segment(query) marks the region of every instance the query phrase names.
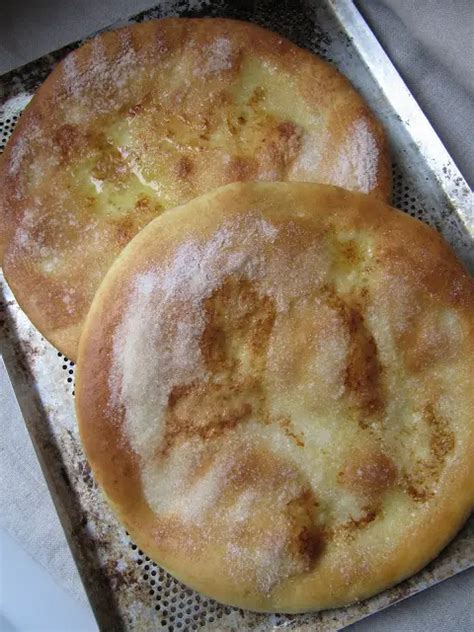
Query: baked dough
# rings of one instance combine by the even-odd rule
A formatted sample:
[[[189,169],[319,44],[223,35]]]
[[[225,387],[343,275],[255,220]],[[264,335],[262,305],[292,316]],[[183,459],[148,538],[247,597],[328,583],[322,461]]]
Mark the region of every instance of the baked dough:
[[[291,183],[240,183],[218,189],[154,220],[127,246],[104,279],[87,318],[79,350],[76,403],[81,435],[93,472],[116,513],[140,548],[182,581],[219,601],[256,610],[295,612],[337,606],[370,596],[416,572],[437,554],[455,534],[471,511],[474,497],[473,351],[474,345],[473,283],[441,237],[428,226],[368,196],[328,186]]]
[[[390,191],[390,166],[382,129],[347,80],[328,64],[277,35],[248,23],[219,19],[169,19],[136,25],[100,35],[66,57],[42,86],[23,115],[6,148],[0,168],[0,245],[6,277],[21,306],[40,331],[67,356],[75,360],[80,329],[94,294],[107,269],[124,246],[147,223],[162,212],[221,185],[240,180],[298,180],[327,182],[388,198]]]

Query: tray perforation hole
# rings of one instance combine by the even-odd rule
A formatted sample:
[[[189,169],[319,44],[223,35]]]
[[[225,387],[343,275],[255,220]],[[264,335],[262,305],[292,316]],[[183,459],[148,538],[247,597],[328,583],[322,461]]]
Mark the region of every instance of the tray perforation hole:
[[[66,380],[66,385],[68,389],[73,385],[72,395],[75,395],[74,385],[75,377],[75,363],[71,360],[70,360],[60,352],[58,350],[57,356],[61,363],[61,369],[65,372]]]
[[[423,221],[432,226],[434,225],[434,215],[435,209],[431,208],[427,208],[425,204],[421,201],[415,187],[405,175],[398,165],[394,164],[392,168],[392,181],[393,185],[392,200],[392,205],[414,217]]]
[[[7,142],[19,118],[19,114],[17,115],[13,115],[7,118],[0,121],[0,153],[4,150]]]
[[[142,580],[148,588],[147,592],[151,600],[151,604],[158,616],[157,622],[160,629],[175,632],[179,630],[197,630],[210,623],[214,623],[232,612],[231,608],[217,603],[196,593],[169,575],[162,569],[131,541],[128,543],[135,561],[140,571]]]

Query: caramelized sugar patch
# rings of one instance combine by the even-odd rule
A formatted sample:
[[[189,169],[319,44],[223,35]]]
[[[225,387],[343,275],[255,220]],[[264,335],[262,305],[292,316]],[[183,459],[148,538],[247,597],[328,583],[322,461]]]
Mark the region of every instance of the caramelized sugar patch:
[[[447,420],[436,412],[432,404],[428,404],[423,411],[423,420],[428,426],[430,433],[430,457],[426,460],[416,461],[410,471],[405,471],[403,477],[403,487],[413,500],[420,502],[424,502],[433,496],[435,486],[439,481],[449,454],[453,451],[455,444],[455,438]]]
[[[167,429],[166,440],[171,443],[178,435],[182,438],[197,435],[204,439],[216,436],[226,429],[234,428],[239,422],[248,419],[253,410],[252,404],[248,400],[242,384],[234,387],[225,384],[209,383],[198,384],[174,387],[169,397],[166,423]],[[250,390],[253,385],[249,384]]]
[[[293,424],[291,418],[287,417],[283,417],[285,418],[280,419],[279,424],[285,433],[287,437],[291,438],[299,447],[304,447],[304,435],[303,431],[297,432],[293,431]]]
[[[343,469],[339,474],[338,478],[341,484],[361,497],[368,499],[378,499],[386,490],[395,486],[398,474],[396,466],[392,459],[380,450],[370,450],[365,452],[357,450],[348,459]]]
[[[433,467],[437,469],[442,468],[448,454],[454,449],[455,443],[454,435],[445,419],[439,415],[435,413],[433,406],[429,403],[424,410],[424,419],[430,428],[431,434],[430,447],[433,460]]]
[[[371,523],[379,516],[380,512],[380,506],[375,506],[373,507],[369,505],[362,508],[363,513],[361,517],[356,519],[351,517],[349,521],[343,525],[343,529],[347,532],[353,532],[357,530],[365,527]]]
[[[347,459],[343,468],[338,475],[338,482],[344,488],[355,494],[361,504],[357,517],[351,515],[348,520],[334,527],[333,534],[343,538],[354,538],[358,530],[365,528],[382,515],[383,498],[386,492],[395,488],[398,484],[399,475],[397,467],[392,459],[378,448],[364,450],[359,449],[352,452]]]
[[[109,219],[113,227],[117,246],[122,248],[136,235],[138,231],[145,227],[151,220],[159,215],[164,208],[161,204],[146,195],[141,195],[135,202],[133,215],[127,213],[118,215]]]
[[[58,148],[65,165],[69,164],[74,157],[83,152],[88,140],[86,135],[80,127],[70,124],[62,124],[56,131],[54,135],[54,140]]]
[[[288,169],[299,155],[302,145],[302,139],[303,133],[302,129],[292,122],[288,121],[278,122],[271,130],[268,143],[269,153],[273,159],[275,164],[284,170]]]
[[[123,155],[110,143],[106,143],[99,147],[99,153],[92,171],[92,176],[100,181],[107,181],[117,186],[124,186],[130,176],[130,167]]]
[[[350,395],[352,403],[359,413],[359,424],[363,427],[368,426],[366,417],[370,417],[377,413],[382,412],[385,406],[385,398],[382,379],[382,367],[379,360],[376,342],[365,323],[363,314],[357,308],[350,305],[334,292],[330,292],[328,299],[329,305],[337,310],[349,335],[349,348],[344,383]]]
[[[165,207],[157,201],[146,195],[141,195],[135,203],[134,211],[135,209],[134,218],[137,225],[143,226],[161,213]]]
[[[336,524],[327,529],[327,537],[340,542],[346,542],[355,540],[362,529],[366,528],[376,520],[381,518],[383,515],[382,503],[378,502],[374,502],[361,507],[358,517],[349,516],[348,520]]]
[[[251,577],[264,592],[270,591],[275,584],[287,577],[311,571],[316,565],[325,546],[325,533],[318,520],[318,501],[297,467],[262,447],[258,448],[244,448],[227,475],[226,486],[227,502],[230,507],[242,506],[237,500],[252,494],[252,500],[245,514],[245,520],[240,520],[232,511],[230,543],[228,553],[236,568],[234,572],[246,581]]]
[[[211,296],[204,301],[204,309],[207,323],[201,342],[201,348],[208,370],[215,373],[241,371],[258,375],[265,367],[266,350],[276,315],[275,307],[271,298],[259,294],[249,280],[229,275],[220,288],[213,292]]]
[[[361,244],[355,239],[345,239],[343,240],[337,239],[337,235],[333,235],[335,249],[334,256],[334,263],[338,272],[343,276],[353,273],[356,270],[360,271],[366,263],[366,253],[362,252]]]
[[[208,380],[184,386],[175,386],[169,395],[166,422],[165,446],[169,447],[176,439],[197,435],[203,438],[213,437],[252,417],[259,420],[266,419],[265,395],[262,385],[261,376],[265,368],[267,346],[276,314],[272,299],[257,292],[249,280],[229,276],[218,289],[203,301],[206,324],[200,343],[200,348],[208,373]]]
[[[194,164],[192,160],[189,156],[183,155],[178,158],[176,165],[175,171],[177,178],[180,179],[187,180],[192,175],[194,168]]]
[[[258,163],[254,158],[241,155],[237,155],[229,159],[226,171],[226,177],[228,181],[233,182],[245,181],[251,179],[256,179],[258,175]]]
[[[291,536],[290,543],[290,553],[296,557],[300,558],[308,571],[313,568],[324,547],[324,532],[320,525],[316,524],[315,517],[318,507],[318,503],[311,489],[304,489],[297,497],[288,503],[286,510],[289,519]]]
[[[396,342],[409,370],[414,373],[420,373],[437,363],[449,361],[457,355],[462,347],[462,330],[454,313],[447,310],[426,310],[423,314],[415,310],[406,321],[403,328],[396,338]]]
[[[318,502],[302,472],[294,464],[260,445],[228,436],[218,449],[210,441],[202,454],[203,462],[196,462],[186,481],[180,480],[174,492],[190,499],[193,509],[189,516],[185,512],[178,519],[175,510],[161,515],[156,522],[155,536],[160,539],[160,545],[170,550],[185,550],[191,555],[200,556],[210,542],[218,549],[222,547],[223,555],[229,563],[226,571],[237,581],[254,586],[266,593],[285,578],[311,571],[318,562],[325,545],[325,532],[319,523]]]

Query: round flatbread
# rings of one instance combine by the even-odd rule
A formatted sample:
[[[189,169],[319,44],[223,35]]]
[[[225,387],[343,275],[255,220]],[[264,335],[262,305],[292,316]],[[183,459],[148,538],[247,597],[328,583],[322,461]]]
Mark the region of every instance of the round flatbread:
[[[218,19],[168,19],[153,21],[102,34],[69,55],[44,83],[23,115],[5,151],[0,168],[0,244],[5,274],[20,304],[38,329],[68,357],[75,359],[81,326],[99,283],[119,252],[140,229],[162,212],[223,184],[244,180],[294,180],[326,182],[388,198],[390,191],[390,165],[382,130],[349,82],[328,64],[277,35],[247,23]]]
[[[225,603],[257,610],[295,612],[336,606],[367,597],[411,575],[432,559],[457,531],[472,508],[474,496],[474,391],[473,387],[474,284],[438,233],[424,224],[367,196],[328,186],[291,183],[246,183],[224,186],[152,221],[125,249],[106,276],[92,304],[80,343],[75,400],[81,435],[90,464],[113,509],[141,549],[185,583]]]

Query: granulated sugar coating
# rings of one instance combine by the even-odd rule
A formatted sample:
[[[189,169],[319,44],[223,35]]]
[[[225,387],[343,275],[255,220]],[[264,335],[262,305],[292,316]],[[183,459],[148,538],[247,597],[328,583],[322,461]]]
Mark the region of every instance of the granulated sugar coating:
[[[332,66],[277,35],[250,24],[220,19],[169,19],[138,24],[97,36],[60,62],[23,114],[0,160],[0,246],[5,274],[20,304],[38,329],[68,357],[75,359],[82,324],[98,285],[121,250],[147,223],[166,210],[232,181],[269,180],[322,181],[364,191],[386,200],[390,195],[390,164],[383,131],[352,86]]]
[[[370,197],[323,185],[287,183],[239,183],[219,189],[157,218],[138,235],[116,261],[99,289],[86,322],[79,353],[76,400],[81,435],[95,476],[126,528],[141,549],[188,585],[221,601],[250,609],[293,612],[331,607],[367,597],[411,575],[433,558],[461,526],[473,505],[473,393],[474,292],[472,282],[439,236],[426,226]]]
[[[329,183],[331,183],[342,187],[352,173],[355,175],[357,185],[355,189],[368,194],[376,186],[379,157],[378,145],[364,120],[358,120],[350,127],[346,142],[339,152]]]

